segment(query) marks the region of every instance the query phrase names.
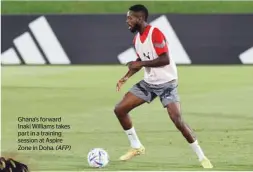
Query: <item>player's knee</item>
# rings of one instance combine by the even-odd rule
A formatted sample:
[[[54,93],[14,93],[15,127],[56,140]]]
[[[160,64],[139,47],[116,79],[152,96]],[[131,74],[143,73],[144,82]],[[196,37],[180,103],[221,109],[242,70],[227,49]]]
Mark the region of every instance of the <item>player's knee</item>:
[[[123,106],[117,105],[116,105],[114,109],[114,113],[118,116],[120,116],[124,114],[125,114],[125,108]]]
[[[114,112],[117,116],[120,112],[120,108],[116,105],[114,109]]]

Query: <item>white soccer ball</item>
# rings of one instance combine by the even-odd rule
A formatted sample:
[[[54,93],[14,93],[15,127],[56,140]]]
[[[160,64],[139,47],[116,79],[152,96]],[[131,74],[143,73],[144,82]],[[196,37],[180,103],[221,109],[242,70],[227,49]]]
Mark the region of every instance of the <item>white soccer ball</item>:
[[[100,148],[93,148],[88,154],[87,158],[89,166],[95,168],[101,168],[106,166],[109,162],[109,156],[108,154],[104,149]]]

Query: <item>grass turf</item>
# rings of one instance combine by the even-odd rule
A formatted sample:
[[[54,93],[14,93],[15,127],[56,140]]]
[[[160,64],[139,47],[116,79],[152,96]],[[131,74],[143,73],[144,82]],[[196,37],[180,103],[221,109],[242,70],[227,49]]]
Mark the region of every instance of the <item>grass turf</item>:
[[[118,1],[96,2],[89,2],[73,1],[75,2],[67,1],[63,2],[51,1],[53,2],[47,1],[42,2],[28,1],[19,2],[15,1],[2,1],[2,14],[44,14],[48,13],[57,14],[80,14],[93,13],[97,14],[112,13],[126,13],[127,9],[132,5],[137,3],[141,3],[147,6],[151,14],[152,13],[253,13],[253,2],[228,1],[193,1],[159,1],[126,1],[122,2]]]
[[[142,71],[133,77],[118,94],[115,90],[116,81],[124,74],[127,68],[119,66],[99,66],[35,67],[2,67],[2,150],[6,153],[12,152],[16,158],[30,165],[33,170],[93,170],[87,166],[86,156],[90,148],[101,147],[107,150],[111,158],[110,165],[103,170],[202,170],[194,154],[179,132],[175,128],[157,98],[152,104],[145,104],[131,113],[135,127],[141,140],[146,147],[148,154],[136,158],[128,162],[118,162],[119,156],[127,150],[129,145],[128,141],[113,113],[114,106],[129,88],[142,77]],[[253,70],[251,66],[214,66],[210,67],[206,66],[191,67],[179,66],[179,91],[181,98],[183,115],[185,119],[195,131],[202,147],[215,166],[214,170],[252,170],[253,155],[253,123],[252,119],[253,105],[253,83],[252,76]],[[64,144],[73,146],[70,151],[16,151],[17,147],[18,117],[63,117],[63,124],[69,124],[71,129],[63,131]]]

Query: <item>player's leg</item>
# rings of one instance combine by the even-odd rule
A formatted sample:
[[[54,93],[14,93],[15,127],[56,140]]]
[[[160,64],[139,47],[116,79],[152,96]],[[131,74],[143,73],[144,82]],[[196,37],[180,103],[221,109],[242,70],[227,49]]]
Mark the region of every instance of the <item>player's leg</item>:
[[[173,122],[177,128],[182,134],[190,145],[190,146],[196,154],[197,155],[199,160],[204,168],[211,168],[213,167],[211,163],[206,157],[198,142],[193,132],[183,119],[181,114],[180,103],[178,102],[170,102],[166,107],[170,117]]]
[[[202,166],[205,168],[212,168],[212,164],[210,162],[206,157],[203,152],[192,130],[186,123],[183,119],[181,112],[180,102],[179,101],[179,97],[177,93],[177,82],[171,82],[173,83],[168,83],[163,85],[160,89],[159,91],[160,95],[160,99],[163,105],[167,110],[170,117],[173,122],[178,130],[179,130],[190,145],[190,146],[196,154],[201,162]]]
[[[114,112],[116,115],[121,125],[124,130],[130,130],[133,126],[132,127],[132,122],[130,117],[128,113],[135,108],[139,106],[144,103],[146,101],[136,96],[132,93],[131,92],[127,92],[123,98],[115,107]]]
[[[137,155],[143,154],[145,153],[145,149],[141,143],[137,135],[134,127],[132,123],[131,119],[129,115],[129,112],[135,108],[146,102],[150,102],[154,97],[152,97],[151,93],[148,92],[143,81],[141,81],[132,87],[132,89],[127,93],[125,95],[121,101],[117,104],[114,110],[115,113],[117,117],[129,140],[131,145],[131,148],[127,153],[120,157],[120,160],[127,160]]]
[[[196,139],[193,132],[189,126],[185,123],[181,115],[180,103],[178,102],[170,102],[166,107],[169,115],[171,119],[177,128],[182,134],[184,136],[188,143],[192,143],[196,141]]]
[[[131,118],[129,114],[130,111],[135,108],[146,102],[144,100],[134,95],[133,93],[129,92],[127,93],[126,93],[122,100],[117,104],[114,110],[114,112],[117,117],[129,140],[132,148],[140,148],[142,145],[137,135],[134,127],[133,126]]]

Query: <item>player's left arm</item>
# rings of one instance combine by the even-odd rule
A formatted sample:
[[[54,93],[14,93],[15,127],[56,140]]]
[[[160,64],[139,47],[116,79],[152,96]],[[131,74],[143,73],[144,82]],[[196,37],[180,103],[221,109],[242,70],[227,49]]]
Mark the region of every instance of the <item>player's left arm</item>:
[[[154,47],[155,50],[158,56],[159,57],[153,60],[145,61],[143,61],[141,62],[143,67],[157,67],[164,66],[170,64],[170,60],[168,50],[168,48],[165,36],[163,34],[159,29],[155,28],[153,31],[152,36],[152,40]]]

